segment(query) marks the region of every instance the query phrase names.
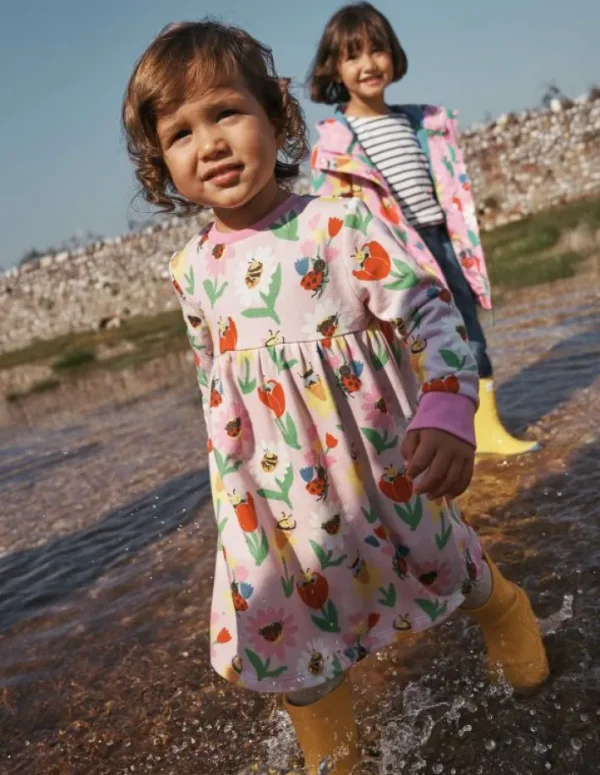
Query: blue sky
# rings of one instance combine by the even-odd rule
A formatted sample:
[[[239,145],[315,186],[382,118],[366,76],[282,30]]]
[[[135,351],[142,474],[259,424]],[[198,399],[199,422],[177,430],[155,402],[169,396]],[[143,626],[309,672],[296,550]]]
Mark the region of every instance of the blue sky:
[[[136,58],[162,26],[174,20],[195,19],[207,14],[238,24],[272,46],[279,73],[302,81],[325,22],[341,3],[336,0],[305,0],[296,4],[279,0],[168,0],[51,0],[21,0],[3,3],[0,31],[0,164],[2,187],[0,266],[9,267],[28,249],[57,246],[74,234],[90,231],[109,236],[126,231],[128,215],[141,220],[146,209],[141,200],[130,206],[135,189],[119,126],[121,96]],[[486,0],[436,0],[427,3],[381,0],[376,5],[389,17],[407,51],[410,63],[408,77],[390,90],[390,100],[440,102],[460,109],[463,126],[509,110],[519,110],[537,105],[546,84],[553,79],[573,98],[587,89],[600,75],[600,50],[597,39],[599,14],[596,0],[504,0],[499,4]],[[302,97],[309,124],[327,115],[327,109],[312,105]]]

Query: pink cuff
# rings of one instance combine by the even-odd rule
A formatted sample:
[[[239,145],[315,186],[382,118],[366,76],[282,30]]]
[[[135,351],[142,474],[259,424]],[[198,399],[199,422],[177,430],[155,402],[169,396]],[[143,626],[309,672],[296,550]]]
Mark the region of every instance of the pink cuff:
[[[422,395],[415,416],[406,430],[436,429],[445,431],[476,447],[474,421],[476,406],[472,400],[460,394],[441,392],[432,392]]]

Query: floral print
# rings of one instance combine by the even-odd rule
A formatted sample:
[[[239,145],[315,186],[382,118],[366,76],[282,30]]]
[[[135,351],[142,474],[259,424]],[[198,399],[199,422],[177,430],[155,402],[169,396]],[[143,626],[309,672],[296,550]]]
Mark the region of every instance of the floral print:
[[[416,261],[393,233],[358,200],[291,196],[267,219],[242,233],[222,234],[209,226],[171,260],[170,271],[193,351],[208,433],[209,465],[218,536],[210,640],[212,665],[228,681],[261,691],[278,692],[315,685],[341,673],[369,653],[410,632],[426,629],[448,617],[477,578],[483,557],[477,538],[453,504],[416,495],[399,450],[408,426],[426,418],[430,407],[445,407],[460,436],[459,416],[472,417],[477,400],[477,367],[459,330],[461,319],[441,284]],[[220,261],[227,261],[227,273],[215,273]]]

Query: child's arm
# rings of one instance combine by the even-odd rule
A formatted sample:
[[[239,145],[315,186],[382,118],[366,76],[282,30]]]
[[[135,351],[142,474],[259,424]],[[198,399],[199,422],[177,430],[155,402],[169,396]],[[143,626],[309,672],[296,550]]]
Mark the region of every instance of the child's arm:
[[[478,378],[476,364],[469,347],[462,334],[463,322],[446,289],[411,258],[385,224],[373,216],[363,202],[352,200],[345,220],[349,241],[345,251],[349,265],[349,274],[355,294],[375,317],[394,324],[404,340],[418,353],[420,368],[415,372],[420,385],[417,411],[409,427],[403,450],[409,462],[409,474],[416,476],[429,469],[417,486],[417,491],[428,492],[432,497],[460,494],[470,479],[475,443],[474,416],[478,403]]]
[[[182,253],[177,253],[172,258],[169,267],[172,282],[183,313],[188,338],[193,352],[197,375],[197,379],[201,394],[203,410],[207,411],[210,401],[210,391],[209,380],[213,362],[213,343],[211,333],[201,306],[191,298],[184,290],[186,286],[183,270],[180,265]]]

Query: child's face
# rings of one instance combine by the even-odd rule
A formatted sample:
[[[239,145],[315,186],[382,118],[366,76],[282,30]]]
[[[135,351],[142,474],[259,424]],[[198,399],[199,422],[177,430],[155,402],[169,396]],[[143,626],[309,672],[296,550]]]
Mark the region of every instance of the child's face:
[[[389,53],[383,50],[374,50],[365,45],[361,52],[343,56],[338,65],[338,75],[352,97],[367,101],[381,97],[386,87],[393,81],[393,66],[392,59]]]
[[[239,74],[235,81],[200,92],[197,97],[181,104],[174,112],[158,117],[157,130],[163,157],[175,186],[180,194],[196,204],[219,210],[238,210],[252,203],[270,184],[275,187],[274,171],[278,146],[277,132],[260,104]]]

